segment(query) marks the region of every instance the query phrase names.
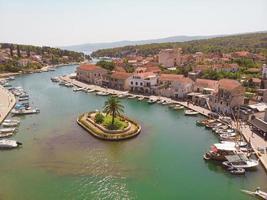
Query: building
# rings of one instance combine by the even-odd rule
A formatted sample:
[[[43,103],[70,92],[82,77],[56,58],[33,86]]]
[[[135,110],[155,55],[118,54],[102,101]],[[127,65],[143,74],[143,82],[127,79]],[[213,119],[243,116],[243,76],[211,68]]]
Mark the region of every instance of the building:
[[[245,91],[243,87],[239,82],[235,80],[225,79],[220,79],[218,83],[218,92],[213,95],[210,96],[209,104],[212,110],[213,111],[228,115],[232,115],[233,113],[233,109],[234,109],[244,104],[244,93]]]
[[[181,64],[182,62],[182,49],[180,48],[176,49],[165,49],[161,50],[158,56],[158,58],[159,64],[166,68],[168,68],[176,66]]]
[[[204,79],[196,79],[194,86],[194,92],[205,94],[212,94],[217,92],[218,90],[218,81],[214,80]]]
[[[108,80],[106,79],[108,72],[108,71],[100,67],[93,64],[83,64],[76,68],[77,78],[77,80],[91,84],[102,86],[106,86]]]
[[[262,69],[262,77],[263,79],[267,79],[267,65],[265,64],[263,64]]]
[[[130,73],[114,71],[111,75],[107,75],[110,76],[106,79],[108,79],[108,87],[118,90],[129,90],[129,84],[130,78],[132,74]]]
[[[182,76],[184,75],[170,74],[161,74],[159,78],[159,86],[157,90],[157,95],[173,98],[178,99],[182,99],[186,98],[187,94],[193,91],[193,86],[194,82],[189,78]]]
[[[130,76],[129,81],[129,87],[131,92],[143,93],[148,94],[155,94],[156,89],[158,82],[158,75],[152,72],[148,72],[138,71],[136,72]]]

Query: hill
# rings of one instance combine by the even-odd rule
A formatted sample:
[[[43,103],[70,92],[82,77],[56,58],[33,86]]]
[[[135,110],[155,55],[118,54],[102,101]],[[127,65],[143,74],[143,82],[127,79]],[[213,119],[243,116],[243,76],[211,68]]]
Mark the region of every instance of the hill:
[[[253,53],[260,53],[267,56],[267,32],[259,32],[257,33],[251,33],[235,35],[219,37],[214,38],[197,40],[182,42],[176,42],[158,43],[139,45],[134,45],[122,47],[106,49],[98,50],[92,53],[92,57],[121,57],[126,56],[132,54],[144,56],[154,55],[158,54],[161,49],[174,48],[178,47],[183,49],[184,53],[194,53],[200,51],[206,53],[219,52],[223,53],[227,53],[235,51],[240,51],[244,50],[249,51]]]
[[[139,45],[155,43],[162,43],[177,42],[181,42],[195,40],[211,38],[215,37],[217,36],[172,36],[174,37],[170,37],[158,39],[145,40],[133,41],[119,41],[115,42],[99,43],[90,43],[77,45],[67,46],[60,47],[60,48],[79,52],[83,52],[89,54],[94,51],[101,49],[112,48],[127,46],[132,45]]]
[[[44,46],[43,47],[28,45],[15,44],[7,43],[0,43],[0,72],[17,72],[21,71],[22,72],[30,71],[42,68],[44,66],[49,65],[66,64],[75,62],[79,62],[83,61],[86,57],[90,60],[90,56],[86,56],[82,53],[55,48]]]

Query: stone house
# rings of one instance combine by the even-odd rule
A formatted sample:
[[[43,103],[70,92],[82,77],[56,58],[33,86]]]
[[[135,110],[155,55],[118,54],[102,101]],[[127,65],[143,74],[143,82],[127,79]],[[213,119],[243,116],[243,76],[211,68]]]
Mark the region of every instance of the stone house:
[[[78,67],[77,67],[76,71],[77,75],[77,80],[91,84],[102,86],[105,86],[105,82],[108,71],[100,67],[93,64],[83,64]]]
[[[224,79],[220,79],[218,83],[218,92],[213,95],[210,96],[209,103],[212,110],[212,111],[217,112],[228,115],[230,115],[233,113],[233,109],[238,107],[244,104],[244,94],[245,90],[243,86],[237,81],[236,80]]]
[[[159,52],[158,57],[159,64],[163,66],[164,67],[168,68],[176,66],[181,64],[182,62],[182,49],[180,48],[176,49],[164,49]]]

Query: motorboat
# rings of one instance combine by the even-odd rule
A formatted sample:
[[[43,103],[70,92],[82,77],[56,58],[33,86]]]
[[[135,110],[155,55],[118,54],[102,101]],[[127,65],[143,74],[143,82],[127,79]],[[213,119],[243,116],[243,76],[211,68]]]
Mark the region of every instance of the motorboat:
[[[184,114],[190,116],[195,116],[199,114],[199,112],[187,109],[188,110],[185,110]]]
[[[141,101],[145,99],[142,95],[141,97],[138,98],[139,101]]]
[[[118,98],[124,98],[128,96],[125,94],[120,94],[119,93]]]
[[[95,89],[88,89],[87,92],[90,93],[95,92]]]
[[[19,98],[29,98],[29,95],[26,93],[21,93],[19,96]]]
[[[100,92],[96,92],[96,95],[103,96],[108,96],[110,94],[108,92],[104,92],[98,91]]]
[[[254,196],[261,199],[266,200],[267,200],[267,193],[260,190],[259,186],[255,191],[241,190],[243,192],[252,196]]]
[[[237,154],[235,155],[229,155],[225,156],[225,157],[227,161],[224,161],[222,164],[227,167],[241,168],[248,169],[256,168],[259,164],[259,161],[257,160],[252,159],[248,158],[245,154]]]
[[[220,129],[215,131],[216,133],[220,135],[223,134],[230,134],[235,132],[235,130],[233,129],[228,129],[230,128],[226,129],[222,129],[220,131]],[[236,134],[235,133],[235,135],[236,135]]]
[[[156,103],[157,99],[153,98],[149,98],[147,102],[150,104],[152,104]]]
[[[13,119],[6,119],[2,122],[7,123],[18,123],[19,125],[20,121],[21,120]]]
[[[63,81],[59,81],[59,85],[64,86],[66,83]]]
[[[72,87],[74,86],[70,83],[65,83],[64,85],[67,87]]]
[[[236,175],[244,175],[245,173],[245,169],[243,168],[239,168],[229,167],[228,170],[231,174]]]
[[[238,135],[234,132],[230,133],[228,133],[220,134],[220,140],[234,139],[236,139],[234,138]]]
[[[3,127],[15,127],[19,125],[19,123],[15,122],[4,122],[2,123]]]
[[[245,147],[249,144],[247,142],[243,141],[234,141],[236,142],[230,141],[221,141],[222,144],[230,144],[235,145],[239,147]]]
[[[126,98],[131,99],[133,99],[137,97],[134,95],[130,95]]]
[[[59,80],[60,82],[59,77],[51,77],[51,81],[54,82],[59,82]]]
[[[6,133],[0,133],[0,138],[5,138],[10,137],[15,133],[13,132],[8,132]]]
[[[75,87],[73,90],[74,92],[81,91],[82,91],[83,88],[79,88]]]
[[[209,119],[206,119],[202,120],[198,120],[196,121],[196,125],[203,126],[205,126],[210,123],[213,123],[217,120]]]
[[[29,99],[29,97],[20,97],[19,96],[18,101],[28,101]]]
[[[15,132],[16,130],[16,128],[0,128],[0,132],[1,134],[4,133]]]
[[[210,129],[222,126],[223,124],[220,122],[216,121],[212,123],[208,123],[204,126],[209,129]]]
[[[175,105],[173,108],[176,110],[180,110],[184,109],[184,106],[180,105]]]
[[[28,108],[30,109],[22,109],[16,110],[14,109],[10,112],[14,115],[23,115],[32,114],[36,114],[40,113],[40,110],[38,109],[32,109]]]
[[[22,145],[22,143],[14,140],[2,139],[0,141],[0,149],[9,149],[16,148]]]

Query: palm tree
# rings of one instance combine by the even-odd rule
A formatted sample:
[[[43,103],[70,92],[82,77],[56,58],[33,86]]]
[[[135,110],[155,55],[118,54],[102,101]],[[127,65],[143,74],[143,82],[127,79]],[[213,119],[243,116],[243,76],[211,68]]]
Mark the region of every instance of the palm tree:
[[[109,114],[112,116],[112,124],[113,126],[114,122],[115,117],[119,115],[124,112],[124,107],[121,103],[119,99],[116,97],[113,96],[109,97],[107,101],[105,103],[103,111],[104,113]]]

